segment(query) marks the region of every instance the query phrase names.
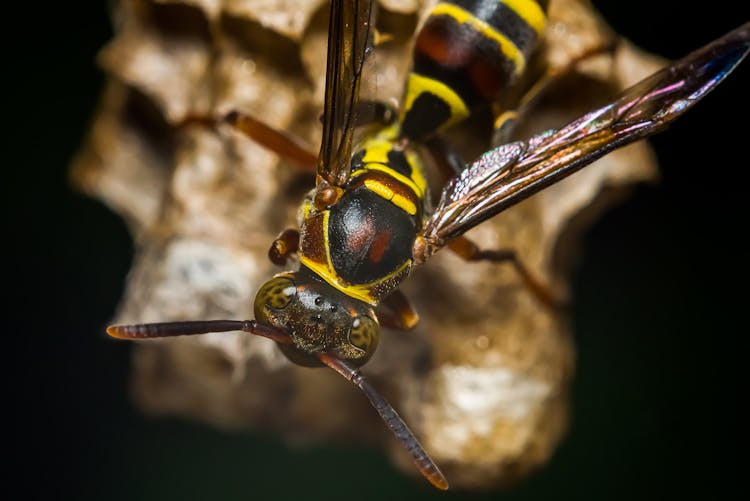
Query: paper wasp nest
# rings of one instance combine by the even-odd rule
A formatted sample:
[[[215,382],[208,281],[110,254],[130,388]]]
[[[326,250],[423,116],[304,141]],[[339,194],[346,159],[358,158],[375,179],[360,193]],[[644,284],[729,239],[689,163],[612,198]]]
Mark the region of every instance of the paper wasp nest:
[[[314,185],[312,176],[298,173],[281,159],[226,126],[182,125],[188,113],[218,116],[237,108],[305,138],[316,152],[319,142],[324,80],[327,4],[321,0],[296,1],[120,0],[113,9],[117,35],[101,52],[98,60],[109,76],[97,117],[71,172],[76,186],[110,206],[127,220],[138,250],[123,302],[114,320],[118,323],[252,317],[252,302],[258,286],[279,270],[266,259],[267,248],[280,230],[293,225],[302,194]],[[509,265],[468,264],[444,250],[406,281],[404,289],[420,311],[422,321],[412,333],[384,331],[379,350],[363,371],[401,413],[455,487],[481,489],[511,483],[547,460],[567,429],[569,392],[574,370],[574,347],[566,319],[537,303]],[[270,341],[236,332],[140,343],[133,362],[133,385],[138,406],[149,412],[185,415],[223,427],[270,429],[292,441],[357,439],[383,445],[407,474],[417,472],[361,393],[332,371],[297,367],[288,362]],[[648,146],[641,142],[613,153],[579,173],[474,229],[469,235],[484,248],[515,248],[532,270],[564,297],[568,258],[578,233],[619,190],[610,189],[654,177],[657,168]],[[560,126],[655,70],[661,63],[620,41],[615,50],[587,58],[545,93],[518,135]],[[394,38],[375,49],[376,96],[398,99],[409,63],[411,38],[427,8],[414,0],[382,0],[377,26]],[[583,0],[551,0],[547,46],[541,56],[561,72],[576,56],[607,45],[615,36]]]

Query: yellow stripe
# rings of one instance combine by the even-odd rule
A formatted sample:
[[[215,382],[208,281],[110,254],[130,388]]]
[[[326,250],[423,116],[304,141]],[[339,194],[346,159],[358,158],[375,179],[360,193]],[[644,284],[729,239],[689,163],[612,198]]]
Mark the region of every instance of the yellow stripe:
[[[382,183],[372,179],[367,179],[364,184],[367,188],[383,198],[391,202],[412,216],[416,214],[416,206],[412,201],[399,194],[394,193],[391,189]]]
[[[319,276],[332,286],[347,295],[356,299],[360,300],[373,306],[377,306],[377,302],[369,293],[369,289],[365,286],[344,286],[339,283],[335,274],[331,274],[327,266],[321,264],[311,260],[303,256],[300,256],[300,262]]]
[[[510,8],[530,26],[536,31],[537,35],[542,35],[546,22],[546,17],[543,9],[535,0],[500,0],[500,2]]]
[[[340,282],[338,276],[331,272],[328,266],[313,261],[303,256],[300,256],[300,262],[319,276],[336,289],[349,296],[369,304],[373,306],[377,306],[378,302],[371,294],[371,289],[383,282],[387,281],[401,273],[413,262],[410,259],[405,262],[395,271],[375,281],[368,284],[358,285],[345,285]]]
[[[378,163],[368,163],[364,169],[360,169],[355,171],[351,174],[350,179],[354,179],[360,175],[367,173],[370,170],[376,170],[387,174],[403,184],[404,184],[413,190],[420,199],[423,199],[425,186],[420,187],[411,179],[403,175],[391,168],[387,165]]]
[[[523,54],[515,44],[502,34],[497,31],[490,25],[457,6],[449,4],[439,3],[433,9],[430,15],[446,15],[452,17],[460,23],[465,23],[470,25],[489,38],[496,41],[499,45],[502,53],[512,61],[514,65],[516,74],[520,74],[524,71],[526,62]]]
[[[390,162],[388,157],[388,153],[394,150],[394,142],[398,136],[400,129],[396,123],[383,129],[374,136],[367,139],[361,148],[365,150],[365,155],[362,162],[366,164],[372,163],[379,164],[390,168]],[[411,169],[411,175],[399,179],[408,179],[412,181],[414,185],[406,183],[417,195],[421,199],[426,191],[427,187],[427,183],[423,173],[423,169],[420,158],[411,149],[402,150]],[[393,178],[402,175],[391,168],[385,172],[382,168],[378,170],[391,174]]]
[[[451,117],[440,127],[444,127],[462,120],[469,116],[469,111],[466,105],[462,99],[452,88],[440,81],[421,75],[412,72],[409,74],[407,86],[407,94],[402,115],[402,120],[406,113],[411,109],[416,98],[423,93],[431,93],[443,100],[449,106]]]
[[[393,149],[391,141],[376,139],[372,140],[368,140],[363,146],[365,150],[365,154],[362,160],[365,164],[373,162],[384,164],[389,164],[388,153]]]
[[[329,237],[329,224],[330,210],[325,210],[323,213],[323,221],[322,225],[323,237],[323,243],[326,255],[327,266],[322,269],[322,265],[318,265],[321,271],[325,270],[324,274],[317,273],[332,284],[328,277],[333,278],[335,275],[331,273],[333,270]]]

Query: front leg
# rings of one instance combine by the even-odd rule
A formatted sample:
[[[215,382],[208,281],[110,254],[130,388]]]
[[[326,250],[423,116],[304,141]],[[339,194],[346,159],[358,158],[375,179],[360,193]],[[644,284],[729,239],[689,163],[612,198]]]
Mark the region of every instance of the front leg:
[[[298,251],[300,235],[299,231],[295,229],[285,229],[273,242],[269,250],[268,255],[271,262],[280,266],[284,266],[287,262],[290,256]]]
[[[411,303],[405,295],[400,290],[396,290],[381,302],[376,311],[377,316],[380,324],[385,327],[401,330],[409,330],[415,327],[419,321],[419,316]]]

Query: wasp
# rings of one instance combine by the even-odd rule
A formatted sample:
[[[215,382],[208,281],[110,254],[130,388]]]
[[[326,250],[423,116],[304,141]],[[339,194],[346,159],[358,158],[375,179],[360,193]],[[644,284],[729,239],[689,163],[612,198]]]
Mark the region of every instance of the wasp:
[[[562,127],[521,141],[505,142],[465,166],[437,137],[442,130],[460,123],[509,92],[523,73],[546,28],[546,0],[454,0],[437,2],[416,37],[412,69],[406,81],[402,107],[396,114],[386,106],[370,106],[358,97],[365,61],[378,34],[372,24],[373,6],[369,0],[332,0],[330,4],[322,141],[318,155],[311,154],[293,138],[244,113],[233,112],[224,118],[252,139],[285,156],[313,167],[316,175],[315,187],[306,195],[299,210],[298,228],[284,230],[270,247],[269,258],[280,266],[296,255],[299,269],[277,274],[259,288],[254,303],[255,319],[193,321],[109,326],[106,331],[113,337],[130,340],[232,331],[240,331],[272,339],[292,362],[307,366],[328,366],[359,387],[411,456],[421,474],[438,489],[448,489],[448,481],[404,421],[359,370],[377,349],[381,326],[406,329],[416,326],[418,315],[398,286],[417,268],[445,246],[467,259],[514,260],[513,254],[479,250],[463,233],[489,218],[589,164],[610,151],[663,130],[719,84],[750,51],[749,22],[629,88],[607,104]],[[449,176],[433,209],[429,197],[424,163],[418,145],[425,147]],[[496,122],[497,137],[504,138],[514,119],[513,110],[506,110]],[[545,300],[545,291],[528,276],[525,281]],[[367,126],[367,135],[355,142],[355,131]],[[375,109],[370,120],[363,120],[365,108]]]

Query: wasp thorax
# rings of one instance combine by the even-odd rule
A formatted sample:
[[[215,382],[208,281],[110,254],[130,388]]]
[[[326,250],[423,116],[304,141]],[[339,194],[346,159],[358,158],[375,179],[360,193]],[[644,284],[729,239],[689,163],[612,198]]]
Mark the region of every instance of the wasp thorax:
[[[379,338],[379,327],[374,313],[370,305],[346,295],[304,269],[295,273],[285,273],[277,275],[261,287],[255,298],[254,313],[257,321],[283,329],[290,333],[293,345],[280,344],[281,351],[293,362],[303,365],[320,365],[317,353],[328,353],[358,365],[364,364],[371,356],[377,347]]]

